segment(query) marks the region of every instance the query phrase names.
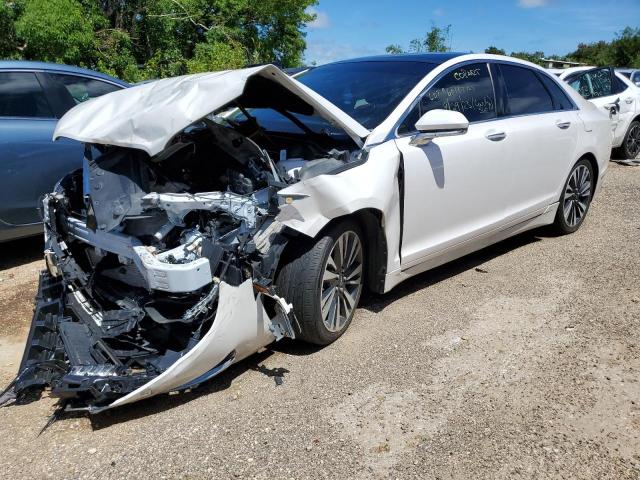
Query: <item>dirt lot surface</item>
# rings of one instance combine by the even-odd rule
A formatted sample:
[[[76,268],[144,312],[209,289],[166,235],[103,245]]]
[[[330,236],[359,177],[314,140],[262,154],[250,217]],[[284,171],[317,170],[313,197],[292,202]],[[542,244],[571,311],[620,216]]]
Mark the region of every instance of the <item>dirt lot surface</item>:
[[[54,407],[54,399],[0,409],[0,467],[3,478],[333,478],[476,478],[640,478],[640,168],[611,165],[606,180],[583,228],[574,235],[554,239],[533,231],[408,281],[386,296],[366,298],[346,336],[327,348],[316,349],[289,343],[253,356],[193,393],[159,397],[98,416],[66,415],[38,437]],[[0,260],[0,384],[8,384],[17,369],[28,327],[38,271],[43,266],[39,239],[5,245]],[[276,386],[273,375],[283,373],[284,385]]]

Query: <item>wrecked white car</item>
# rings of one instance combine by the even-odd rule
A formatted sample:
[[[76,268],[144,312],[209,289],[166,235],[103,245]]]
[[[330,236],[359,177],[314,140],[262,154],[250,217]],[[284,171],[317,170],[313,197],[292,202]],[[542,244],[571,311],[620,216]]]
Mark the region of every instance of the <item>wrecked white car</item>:
[[[277,339],[288,337],[328,345],[348,328],[364,287],[383,294],[408,277],[519,232],[552,222],[564,234],[579,228],[606,167],[610,145],[608,120],[587,102],[539,68],[525,62],[486,55],[433,54],[362,59],[317,67],[295,81],[273,66],[166,79],[118,92],[79,105],[61,119],[54,135],[86,143],[84,168],[65,177],[43,203],[48,271],[42,273],[34,317],[22,365],[3,401],[19,400],[48,387],[72,409],[96,412],[162,393],[195,387]],[[510,88],[517,73],[538,82],[544,98]],[[526,109],[530,128],[519,110]]]

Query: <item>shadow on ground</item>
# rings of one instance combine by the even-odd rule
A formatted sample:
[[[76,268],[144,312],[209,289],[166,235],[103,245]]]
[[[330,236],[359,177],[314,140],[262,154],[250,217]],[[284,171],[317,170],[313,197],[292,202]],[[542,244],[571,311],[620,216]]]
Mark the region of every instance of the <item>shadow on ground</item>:
[[[0,271],[9,269],[38,260],[43,258],[44,240],[43,236],[37,236],[16,240],[4,243],[0,257]]]
[[[254,370],[274,379],[277,384],[282,380],[284,384],[282,388],[286,388],[286,375],[289,371],[281,367],[268,368],[261,364],[276,352],[299,356],[314,354],[323,347],[288,340],[284,340],[270,346],[265,351],[255,354],[231,367],[210,381],[193,390],[158,396],[91,416],[91,425],[94,430],[104,429],[116,424],[151,415],[172,409],[202,396],[223,391],[230,387],[235,379],[248,370]],[[361,301],[360,307],[375,312],[379,312],[403,297],[483,264],[498,256],[541,240],[540,230],[519,235],[407,280],[391,292],[383,295],[367,294]],[[79,413],[64,413],[59,416],[61,420],[78,417]]]

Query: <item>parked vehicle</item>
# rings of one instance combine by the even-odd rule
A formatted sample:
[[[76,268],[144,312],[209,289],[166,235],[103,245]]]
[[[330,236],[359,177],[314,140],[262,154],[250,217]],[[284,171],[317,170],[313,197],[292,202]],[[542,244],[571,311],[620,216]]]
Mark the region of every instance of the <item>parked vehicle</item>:
[[[616,72],[618,72],[630,80],[635,86],[640,87],[640,69],[630,69],[618,68],[617,67]]]
[[[614,155],[623,159],[631,160],[636,158],[640,153],[640,89],[633,84],[627,77],[610,67],[577,67],[564,70],[559,77],[566,82],[586,99],[609,114],[611,121],[613,135],[612,146],[615,150]]]
[[[83,169],[67,175],[44,201],[48,274],[43,272],[30,336],[19,374],[4,401],[50,386],[54,395],[66,399],[68,408],[98,412],[162,393],[194,387],[277,339],[290,336],[323,346],[336,340],[348,329],[364,287],[383,294],[409,277],[526,230],[550,224],[560,233],[572,233],[581,226],[607,167],[611,145],[609,120],[568,86],[535,65],[520,60],[491,55],[425,54],[363,58],[319,66],[294,79],[272,65],[160,80],[80,104],[59,121],[54,137],[69,138],[91,145]]]
[[[95,97],[127,87],[126,83],[106,75],[75,67],[37,62],[15,61],[0,61],[0,237],[0,242],[42,233],[42,224],[39,212],[39,203],[44,194],[50,192],[57,181],[68,172],[81,166],[84,147],[78,142],[66,138],[54,143],[52,137],[57,121],[73,106]]]

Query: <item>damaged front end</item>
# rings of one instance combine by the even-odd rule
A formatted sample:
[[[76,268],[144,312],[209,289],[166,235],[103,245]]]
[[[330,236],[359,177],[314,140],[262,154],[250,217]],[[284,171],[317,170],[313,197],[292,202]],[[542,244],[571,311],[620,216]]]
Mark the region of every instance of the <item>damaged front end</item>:
[[[1,401],[23,400],[50,387],[52,395],[64,399],[67,410],[86,410],[93,413],[154,395],[195,387],[268,344],[284,337],[295,337],[296,322],[291,305],[277,295],[274,280],[283,249],[296,234],[277,219],[281,205],[287,202],[277,191],[293,183],[359,161],[364,153],[358,149],[344,149],[344,143],[324,134],[317,139],[270,136],[248,120],[242,124],[220,116],[211,115],[182,129],[162,152],[152,155],[140,149],[87,143],[83,169],[67,175],[43,201],[47,271],[42,272],[30,334],[18,376]]]

